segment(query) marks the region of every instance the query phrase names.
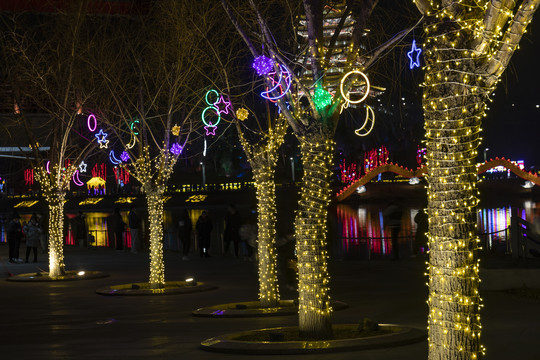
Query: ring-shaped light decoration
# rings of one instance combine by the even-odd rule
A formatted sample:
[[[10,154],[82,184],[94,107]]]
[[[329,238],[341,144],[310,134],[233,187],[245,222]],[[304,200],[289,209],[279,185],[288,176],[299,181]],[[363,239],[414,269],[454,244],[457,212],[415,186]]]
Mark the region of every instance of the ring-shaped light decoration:
[[[121,163],[122,162],[121,160],[116,158],[113,150],[111,150],[109,154],[109,158],[112,164],[117,165]]]
[[[89,131],[94,132],[97,128],[97,120],[95,115],[93,114],[89,114],[87,118],[87,126],[89,130]],[[91,125],[92,123],[93,125],[93,126]]]
[[[286,95],[286,94],[290,89],[292,83],[291,76],[289,72],[285,67],[278,63],[279,73],[279,77],[277,81],[270,75],[276,75],[275,71],[268,74],[272,83],[273,87],[265,91],[261,92],[262,97],[271,101],[276,101]],[[271,95],[274,92],[278,92],[278,95],[275,96]],[[277,91],[280,87],[281,89],[279,92]]]
[[[73,175],[72,179],[75,185],[79,186],[83,186],[84,184],[79,178],[79,170],[76,170]]]
[[[366,117],[364,123],[360,128],[355,130],[355,134],[359,136],[365,136],[369,134],[372,130],[374,126],[375,120],[375,115],[373,109],[368,105],[366,105]],[[370,126],[367,124],[371,123]],[[369,126],[369,129],[366,128]],[[370,114],[371,112],[371,116],[370,118]]]
[[[138,119],[134,119],[134,120],[130,122],[130,129],[132,133],[136,136],[140,134],[139,133],[135,128],[135,124],[140,124],[140,121]]]
[[[219,123],[221,119],[221,116],[219,111],[216,107],[212,106],[207,106],[203,111],[201,115],[202,121],[207,127],[216,127]],[[205,116],[206,112],[208,111],[211,110],[215,111],[215,112],[217,116],[217,120],[214,124],[214,122],[207,122]]]
[[[369,94],[370,88],[370,83],[368,77],[362,72],[358,70],[352,70],[344,75],[340,83],[340,91],[342,96],[346,103],[350,103],[355,104],[360,103],[366,99]],[[344,83],[347,77],[348,77],[353,74],[357,74],[361,76],[365,79],[366,83],[366,89],[363,97],[358,100],[353,101],[348,97],[348,93],[347,96],[344,91]]]
[[[218,92],[216,90],[212,89],[208,91],[207,92],[205,96],[205,100],[208,105],[214,105],[220,101],[220,96]],[[214,102],[210,102],[209,100],[209,96],[211,93],[216,95],[216,99]]]

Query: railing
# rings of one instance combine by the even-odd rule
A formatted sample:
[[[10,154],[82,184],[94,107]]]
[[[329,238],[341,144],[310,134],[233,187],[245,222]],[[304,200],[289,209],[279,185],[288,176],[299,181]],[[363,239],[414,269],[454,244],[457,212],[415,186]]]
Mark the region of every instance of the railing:
[[[511,230],[511,249],[512,257],[521,257],[523,258],[530,257],[531,252],[536,257],[535,253],[538,254],[538,249],[540,246],[540,235],[537,233],[534,225],[518,216],[517,213],[512,213]]]

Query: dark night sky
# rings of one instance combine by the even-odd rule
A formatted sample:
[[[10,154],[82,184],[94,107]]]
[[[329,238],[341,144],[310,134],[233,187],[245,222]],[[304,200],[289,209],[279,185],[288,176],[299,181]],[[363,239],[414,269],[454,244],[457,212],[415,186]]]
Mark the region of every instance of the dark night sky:
[[[525,166],[536,165],[536,169],[540,169],[540,107],[540,90],[536,87],[540,82],[540,14],[537,13],[520,44],[520,48],[514,55],[509,66],[497,88],[487,116],[484,120],[483,125],[484,132],[483,136],[484,140],[479,150],[479,154],[483,157],[483,150],[488,147],[487,157],[491,158],[496,156],[509,158],[513,160],[525,160]]]

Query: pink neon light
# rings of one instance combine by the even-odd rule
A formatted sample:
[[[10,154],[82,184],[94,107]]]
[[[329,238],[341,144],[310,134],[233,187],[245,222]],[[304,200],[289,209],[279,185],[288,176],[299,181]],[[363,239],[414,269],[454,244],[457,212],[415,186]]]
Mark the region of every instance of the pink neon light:
[[[48,161],[46,165],[46,170],[49,175],[50,173],[50,168],[49,170],[50,161]]]
[[[97,128],[97,120],[94,114],[90,114],[87,119],[87,123],[88,129],[92,132],[94,132]],[[91,121],[93,121],[93,128],[91,125]],[[92,119],[94,120],[91,120]]]

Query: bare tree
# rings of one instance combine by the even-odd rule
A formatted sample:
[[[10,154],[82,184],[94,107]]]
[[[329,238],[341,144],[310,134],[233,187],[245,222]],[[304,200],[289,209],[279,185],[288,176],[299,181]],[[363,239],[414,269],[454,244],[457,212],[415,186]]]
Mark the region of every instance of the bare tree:
[[[53,14],[35,14],[23,13],[3,16],[2,53],[4,57],[4,66],[14,99],[15,107],[13,116],[8,121],[8,131],[14,139],[21,140],[21,130],[25,134],[27,143],[32,149],[32,156],[28,157],[49,208],[48,232],[49,236],[49,277],[57,278],[65,274],[63,253],[64,205],[66,193],[79,163],[95,146],[95,141],[87,141],[82,134],[77,131],[83,108],[93,94],[92,79],[86,72],[84,59],[93,43],[92,26],[86,15],[87,2],[77,1]],[[41,146],[49,146],[51,150],[46,153],[39,150]]]
[[[115,137],[111,137],[113,151],[124,154],[120,165],[128,169],[135,179],[139,181],[148,205],[150,236],[150,273],[149,282],[151,289],[165,288],[165,278],[163,254],[163,214],[164,194],[167,184],[178,158],[187,144],[200,136],[200,122],[193,121],[195,112],[204,96],[202,89],[207,86],[199,75],[198,66],[203,68],[208,64],[198,46],[195,30],[187,18],[199,16],[193,11],[192,4],[170,0],[155,3],[139,16],[124,20],[119,20],[113,25],[112,36],[102,40],[101,49],[97,50],[95,65],[98,72],[103,76],[104,82],[99,104],[101,119],[108,124]]]
[[[477,180],[475,160],[481,139],[481,120],[485,115],[487,103],[500,78],[540,3],[540,0],[442,1],[415,0],[416,5],[425,18],[425,75],[423,101],[427,145],[429,237],[430,241],[429,280],[429,359],[478,359],[485,353],[480,341],[481,330],[480,309],[482,305],[479,293],[479,261],[477,252],[479,247],[476,225]]]

